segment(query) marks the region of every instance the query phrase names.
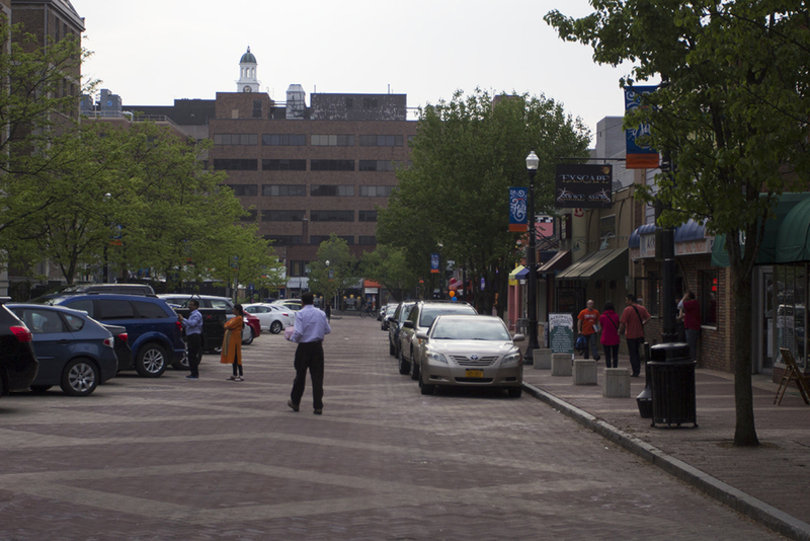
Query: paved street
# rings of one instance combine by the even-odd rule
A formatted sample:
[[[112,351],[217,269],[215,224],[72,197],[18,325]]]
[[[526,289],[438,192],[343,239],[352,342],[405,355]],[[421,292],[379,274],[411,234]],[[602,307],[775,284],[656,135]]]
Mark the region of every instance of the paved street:
[[[186,381],[185,374],[169,370],[161,379],[149,380],[127,375],[116,378],[85,399],[69,398],[54,390],[44,396],[20,394],[0,399],[0,540],[379,539],[758,539],[782,539],[778,535],[748,520],[583,427],[532,396],[509,400],[504,393],[453,392],[424,397],[410,378],[399,375],[378,321],[348,316],[332,322],[333,333],[327,337],[324,415],[313,415],[309,383],[298,414],[285,407],[293,377],[292,358],[295,345],[265,333],[244,350],[245,383],[225,381],[231,366],[220,365],[218,356],[204,356],[200,381]]]

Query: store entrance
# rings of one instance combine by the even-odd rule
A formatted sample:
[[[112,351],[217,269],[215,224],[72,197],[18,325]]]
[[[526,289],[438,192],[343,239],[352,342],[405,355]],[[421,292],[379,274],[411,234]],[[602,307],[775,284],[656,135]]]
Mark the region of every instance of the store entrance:
[[[755,345],[754,373],[772,373],[774,359],[773,355],[774,349],[774,318],[775,296],[774,291],[775,287],[773,269],[769,267],[758,267],[756,299],[754,314]]]

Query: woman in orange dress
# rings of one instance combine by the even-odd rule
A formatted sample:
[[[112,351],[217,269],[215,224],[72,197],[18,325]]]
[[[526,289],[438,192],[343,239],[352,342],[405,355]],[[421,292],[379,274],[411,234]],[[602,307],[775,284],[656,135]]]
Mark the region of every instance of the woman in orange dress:
[[[242,329],[243,329],[245,312],[244,312],[241,304],[236,304],[233,309],[234,317],[224,323],[225,333],[223,340],[220,363],[225,364],[233,364],[233,375],[227,380],[238,381],[243,381],[243,373],[241,355]]]

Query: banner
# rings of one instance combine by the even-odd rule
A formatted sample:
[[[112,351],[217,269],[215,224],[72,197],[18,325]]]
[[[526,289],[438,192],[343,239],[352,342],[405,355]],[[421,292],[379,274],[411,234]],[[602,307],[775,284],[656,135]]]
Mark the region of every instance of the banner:
[[[556,191],[555,208],[610,208],[612,201],[612,165],[572,164],[557,164],[555,174],[555,183]]]
[[[509,232],[524,232],[528,231],[528,205],[527,201],[528,193],[528,189],[524,187],[509,187],[510,210],[509,217]]]
[[[430,255],[431,261],[431,268],[430,272],[433,273],[439,273],[440,271],[440,255],[435,253]]]
[[[654,169],[659,167],[659,155],[657,151],[651,147],[645,142],[639,140],[650,135],[650,126],[647,124],[642,124],[637,129],[626,129],[626,169],[632,169],[636,168],[643,169]],[[657,86],[635,86],[631,87],[625,87],[625,109],[626,113],[642,105],[641,100],[643,95],[653,93],[657,88]]]

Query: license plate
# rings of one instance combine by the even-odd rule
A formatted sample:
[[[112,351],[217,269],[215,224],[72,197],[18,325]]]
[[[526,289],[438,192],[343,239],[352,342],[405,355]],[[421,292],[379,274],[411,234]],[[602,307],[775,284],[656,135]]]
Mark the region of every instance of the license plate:
[[[484,371],[482,370],[466,370],[466,377],[469,378],[483,378],[484,376]]]

